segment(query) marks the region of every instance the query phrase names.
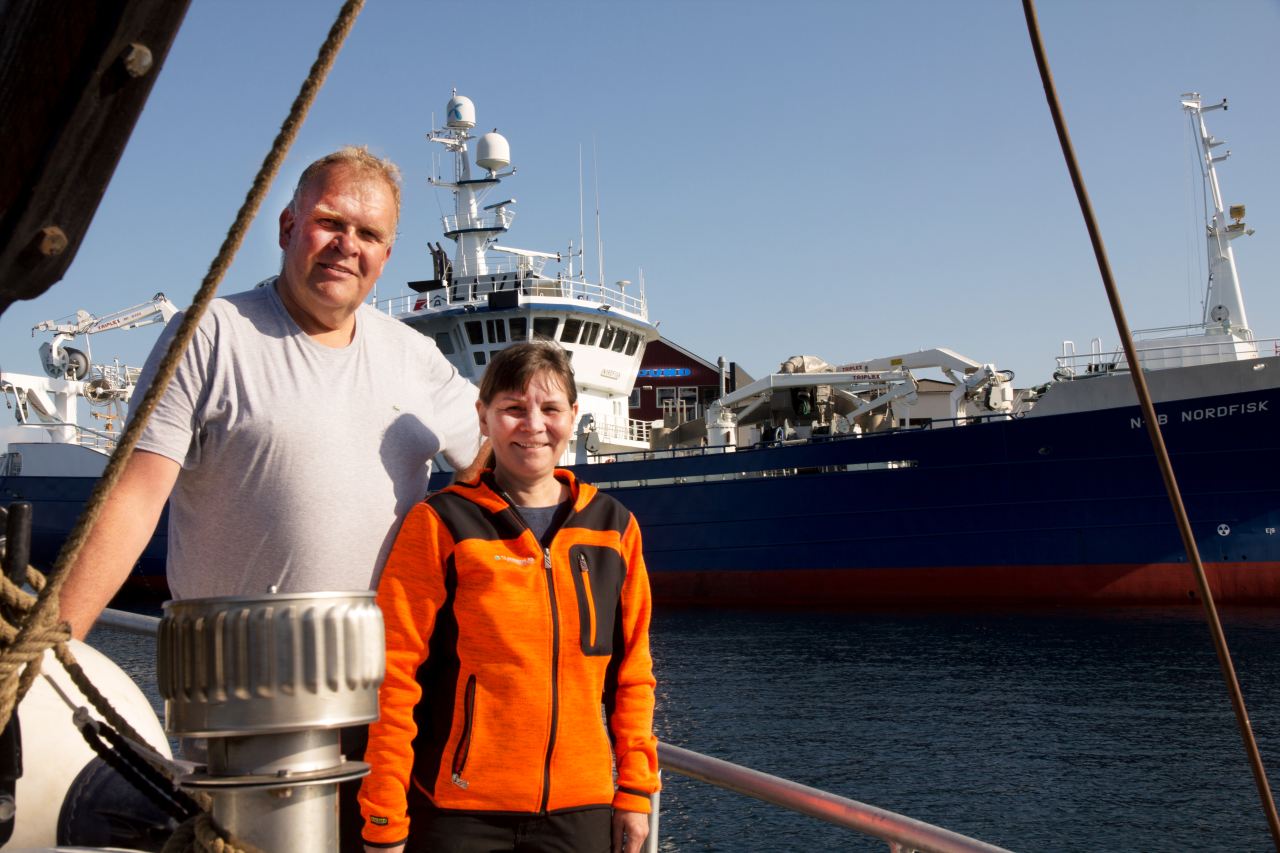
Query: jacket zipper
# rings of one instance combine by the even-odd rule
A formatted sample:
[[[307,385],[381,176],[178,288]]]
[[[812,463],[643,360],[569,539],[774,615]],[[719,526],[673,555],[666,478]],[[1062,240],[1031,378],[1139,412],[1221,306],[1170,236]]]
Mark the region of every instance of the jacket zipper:
[[[461,775],[467,763],[473,728],[475,707],[476,676],[473,674],[468,677],[465,694],[464,715],[464,725],[454,757],[452,765],[452,783],[463,789],[467,789],[470,785]]]
[[[579,569],[587,603],[589,622],[589,647],[595,648],[596,642],[596,615],[587,561],[584,554],[579,553]]]
[[[540,811],[546,814],[549,801],[552,754],[555,746],[558,723],[558,678],[560,631],[550,548],[544,546],[544,569],[547,581],[552,623],[552,651],[551,684],[552,709],[550,731],[544,766],[543,793]]]

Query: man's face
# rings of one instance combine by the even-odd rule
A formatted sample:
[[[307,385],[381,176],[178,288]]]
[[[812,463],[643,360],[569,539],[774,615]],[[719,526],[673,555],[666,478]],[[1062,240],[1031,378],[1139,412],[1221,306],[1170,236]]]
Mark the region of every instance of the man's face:
[[[279,243],[285,254],[278,289],[286,307],[304,332],[314,335],[348,329],[357,308],[368,296],[389,258],[397,219],[396,202],[389,186],[378,178],[340,165],[325,169],[311,181],[299,198],[296,211],[287,207],[280,215]]]

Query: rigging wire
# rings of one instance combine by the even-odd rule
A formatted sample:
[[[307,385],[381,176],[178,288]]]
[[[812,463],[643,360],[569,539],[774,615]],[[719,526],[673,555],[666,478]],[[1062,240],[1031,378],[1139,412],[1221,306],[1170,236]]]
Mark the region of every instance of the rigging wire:
[[[1075,156],[1042,43],[1033,0],[1023,0],[1022,4],[1033,49],[1049,108],[1093,248],[1128,364],[1145,422],[1201,598],[1217,655],[1275,847],[1280,852],[1280,823],[1239,684],[1196,542],[1159,427],[1151,397],[1112,273],[1095,215]]]
[[[1203,146],[1198,123],[1192,115],[1188,114],[1189,127],[1195,141],[1196,161],[1197,169],[1200,179],[1199,183],[1201,198],[1200,218],[1204,227],[1197,245],[1196,261],[1201,262],[1198,268],[1202,270],[1209,270],[1207,241],[1203,238],[1212,222],[1211,208],[1206,177],[1207,163],[1206,158],[1211,154]],[[1209,301],[1209,291],[1212,281],[1212,275],[1210,271],[1203,284],[1203,293],[1200,303],[1200,323],[1208,323]]]

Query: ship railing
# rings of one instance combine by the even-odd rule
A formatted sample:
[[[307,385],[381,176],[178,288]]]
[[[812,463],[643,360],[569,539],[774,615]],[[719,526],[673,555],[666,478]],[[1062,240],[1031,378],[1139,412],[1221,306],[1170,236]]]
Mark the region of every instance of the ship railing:
[[[935,853],[998,853],[1004,849],[928,823],[746,767],[661,742],[658,747],[659,763],[662,769],[830,823],[884,841],[892,853],[912,851]],[[646,846],[647,853],[659,851],[660,808],[661,796],[654,794],[649,835]]]
[[[856,441],[907,432],[954,428],[1021,418],[1023,414],[1019,412],[994,412],[989,414],[971,415],[961,418],[926,418],[916,419],[906,424],[876,431],[813,435],[808,438],[791,438],[763,440],[750,445],[714,446],[695,446],[620,452],[611,452],[590,457],[588,464],[644,461],[749,452],[793,445],[846,441]]]
[[[450,261],[453,278],[462,276],[483,275],[511,276],[516,277],[541,276],[548,259],[540,256],[516,255],[493,252],[488,252],[483,255],[483,269],[470,269],[464,257]]]
[[[1177,334],[1179,330],[1191,329],[1203,331],[1203,326],[1188,327],[1168,327],[1164,329],[1147,331],[1168,333],[1147,338],[1138,348],[1140,362],[1146,370],[1155,370],[1181,366],[1253,359],[1263,353],[1280,354],[1280,339],[1254,339],[1251,334],[1241,338],[1225,335],[1214,336],[1197,341]],[[1068,354],[1056,357],[1057,367],[1053,377],[1059,381],[1087,378],[1102,374],[1128,371],[1128,362],[1122,349],[1103,352],[1097,351],[1085,354]],[[1168,344],[1158,344],[1162,340],[1168,340]]]
[[[651,422],[630,418],[617,418],[603,419],[596,417],[596,431],[603,438],[607,439],[637,441],[649,441],[651,432]]]
[[[394,316],[425,310],[440,311],[486,304],[491,293],[514,291],[529,299],[559,299],[585,303],[587,307],[617,309],[642,318],[648,315],[644,293],[628,292],[626,286],[604,285],[575,278],[545,277],[531,271],[498,270],[491,267],[479,278],[458,281],[459,272],[455,269],[453,282],[447,286],[421,293],[403,293],[384,299],[374,298],[374,308]]]
[[[460,216],[456,214],[442,216],[443,230],[446,235],[466,231],[484,231],[505,230],[509,228],[515,217],[515,212],[504,208],[492,215],[466,214]]]
[[[113,433],[99,431],[73,423],[49,420],[51,421],[33,421],[16,425],[15,429],[21,431],[15,434],[20,437],[26,431],[69,431],[69,439],[56,442],[78,445],[109,454],[115,448],[118,436]]]
[[[662,771],[677,774],[829,823],[884,841],[892,853],[1009,853],[1004,849],[922,821],[776,776],[666,743],[658,743],[659,764]],[[145,636],[156,637],[160,621],[158,617],[107,608],[98,618],[97,625]],[[660,836],[661,792],[653,794],[646,853],[658,853]]]

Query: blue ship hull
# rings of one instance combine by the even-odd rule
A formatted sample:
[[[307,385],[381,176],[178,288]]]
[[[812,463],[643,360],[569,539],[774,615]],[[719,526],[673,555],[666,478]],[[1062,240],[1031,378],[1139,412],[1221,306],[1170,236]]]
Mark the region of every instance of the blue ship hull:
[[[659,452],[573,468],[580,477],[606,488],[634,512],[641,525],[656,600],[671,603],[796,607],[891,605],[1162,603],[1194,601],[1198,596],[1159,471],[1136,406],[1109,409],[766,445],[729,452],[713,448]],[[1280,389],[1261,389],[1157,404],[1163,434],[1215,596],[1224,602],[1280,605]],[[50,565],[96,482],[93,478],[12,477],[0,480],[0,501],[29,500],[36,504],[33,550],[37,564]],[[165,520],[131,578],[134,590],[163,593]]]
[[[696,449],[673,457],[577,467],[580,476],[607,488],[634,512],[641,526],[656,596],[670,602],[792,606],[973,603],[1183,602],[1196,599],[1196,589],[1161,476],[1136,406],[1106,410],[824,439],[723,453]],[[1232,602],[1280,604],[1280,392],[1270,389],[1157,405],[1164,435],[1201,554],[1217,597]]]

